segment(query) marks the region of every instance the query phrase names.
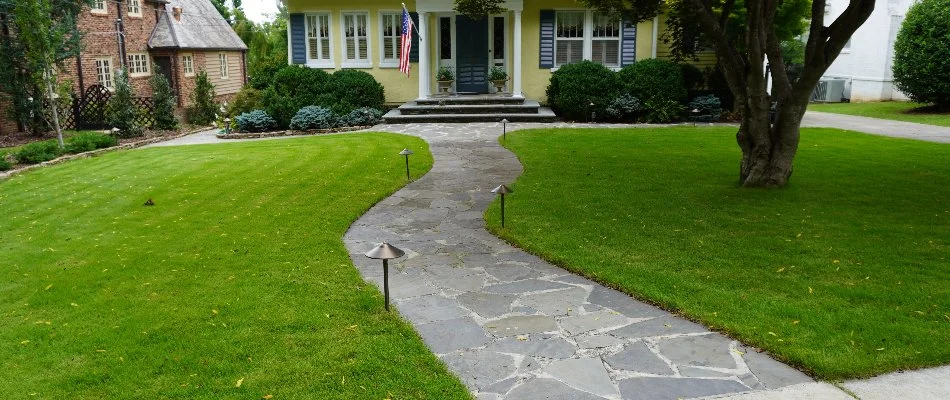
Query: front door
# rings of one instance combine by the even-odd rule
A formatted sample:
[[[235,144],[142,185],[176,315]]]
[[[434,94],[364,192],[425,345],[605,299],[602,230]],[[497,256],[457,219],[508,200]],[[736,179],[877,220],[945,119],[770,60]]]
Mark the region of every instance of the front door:
[[[456,90],[460,93],[488,93],[488,88],[487,78],[489,67],[488,18],[482,18],[477,21],[463,15],[457,15],[456,20],[457,59],[456,64]]]
[[[158,72],[165,76],[166,79],[174,90],[176,86],[173,81],[172,66],[171,57],[167,56],[154,56],[154,62],[158,70]]]

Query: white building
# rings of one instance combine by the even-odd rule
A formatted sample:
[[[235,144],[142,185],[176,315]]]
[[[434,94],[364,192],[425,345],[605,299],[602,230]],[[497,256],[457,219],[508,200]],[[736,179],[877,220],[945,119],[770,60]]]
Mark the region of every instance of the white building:
[[[846,80],[845,96],[853,102],[895,100],[907,100],[907,97],[894,86],[893,81],[892,68],[894,56],[894,43],[908,9],[915,0],[877,0],[874,11],[866,22],[855,33],[849,43],[826,72],[824,78]],[[848,7],[849,0],[830,0],[826,10],[826,23],[830,23]]]

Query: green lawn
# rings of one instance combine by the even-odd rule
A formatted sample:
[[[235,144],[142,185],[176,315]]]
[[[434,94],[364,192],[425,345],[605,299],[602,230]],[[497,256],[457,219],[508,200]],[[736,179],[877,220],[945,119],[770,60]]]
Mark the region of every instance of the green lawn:
[[[433,160],[423,140],[394,134],[350,134],[321,137],[233,144],[158,148],[112,153],[31,172],[0,183],[0,361],[0,391],[15,398],[79,399],[120,398],[258,399],[271,394],[276,399],[470,398],[464,386],[431,354],[408,324],[383,309],[383,297],[375,287],[365,284],[352,266],[341,238],[350,223],[371,206],[406,183],[400,149],[414,148],[413,175],[419,176],[430,168]],[[142,206],[151,197],[156,206]]]
[[[950,146],[826,129],[805,129],[790,186],[780,190],[743,189],[737,186],[740,153],[734,138],[735,128],[674,128],[666,129],[594,130],[547,129],[509,133],[506,146],[517,154],[525,168],[507,202],[507,228],[500,229],[497,201],[485,215],[490,229],[506,239],[553,262],[709,325],[824,379],[864,377],[893,370],[950,364],[950,193]]]
[[[807,110],[877,118],[950,127],[950,110],[937,111],[919,103],[891,101],[887,102],[809,104]]]

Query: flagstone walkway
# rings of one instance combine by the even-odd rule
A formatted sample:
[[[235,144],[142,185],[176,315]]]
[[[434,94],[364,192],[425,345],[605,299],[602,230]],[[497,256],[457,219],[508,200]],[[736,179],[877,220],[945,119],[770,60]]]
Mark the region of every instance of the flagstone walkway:
[[[829,385],[815,383],[806,375],[727,337],[554,266],[509,245],[484,230],[483,214],[494,197],[489,191],[497,185],[512,183],[523,171],[515,155],[497,144],[501,125],[488,123],[457,125],[424,124],[376,127],[387,131],[418,135],[428,142],[436,163],[429,173],[378,204],[353,224],[343,240],[363,278],[382,287],[382,266],[362,254],[384,240],[408,252],[390,273],[391,296],[398,312],[414,325],[425,342],[479,399],[673,399],[734,394],[805,385],[825,385],[817,389],[835,398],[851,398]],[[517,128],[534,127],[530,124],[517,124]],[[509,201],[518,201],[516,192]]]

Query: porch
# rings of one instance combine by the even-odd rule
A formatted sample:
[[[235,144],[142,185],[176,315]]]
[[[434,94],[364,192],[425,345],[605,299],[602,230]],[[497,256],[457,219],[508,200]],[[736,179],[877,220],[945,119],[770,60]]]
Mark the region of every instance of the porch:
[[[553,122],[558,119],[551,109],[541,106],[537,101],[518,96],[499,94],[455,94],[453,95],[436,95],[408,102],[388,112],[383,118],[385,122],[390,124],[409,123],[493,122],[497,122],[506,119],[511,122]]]

